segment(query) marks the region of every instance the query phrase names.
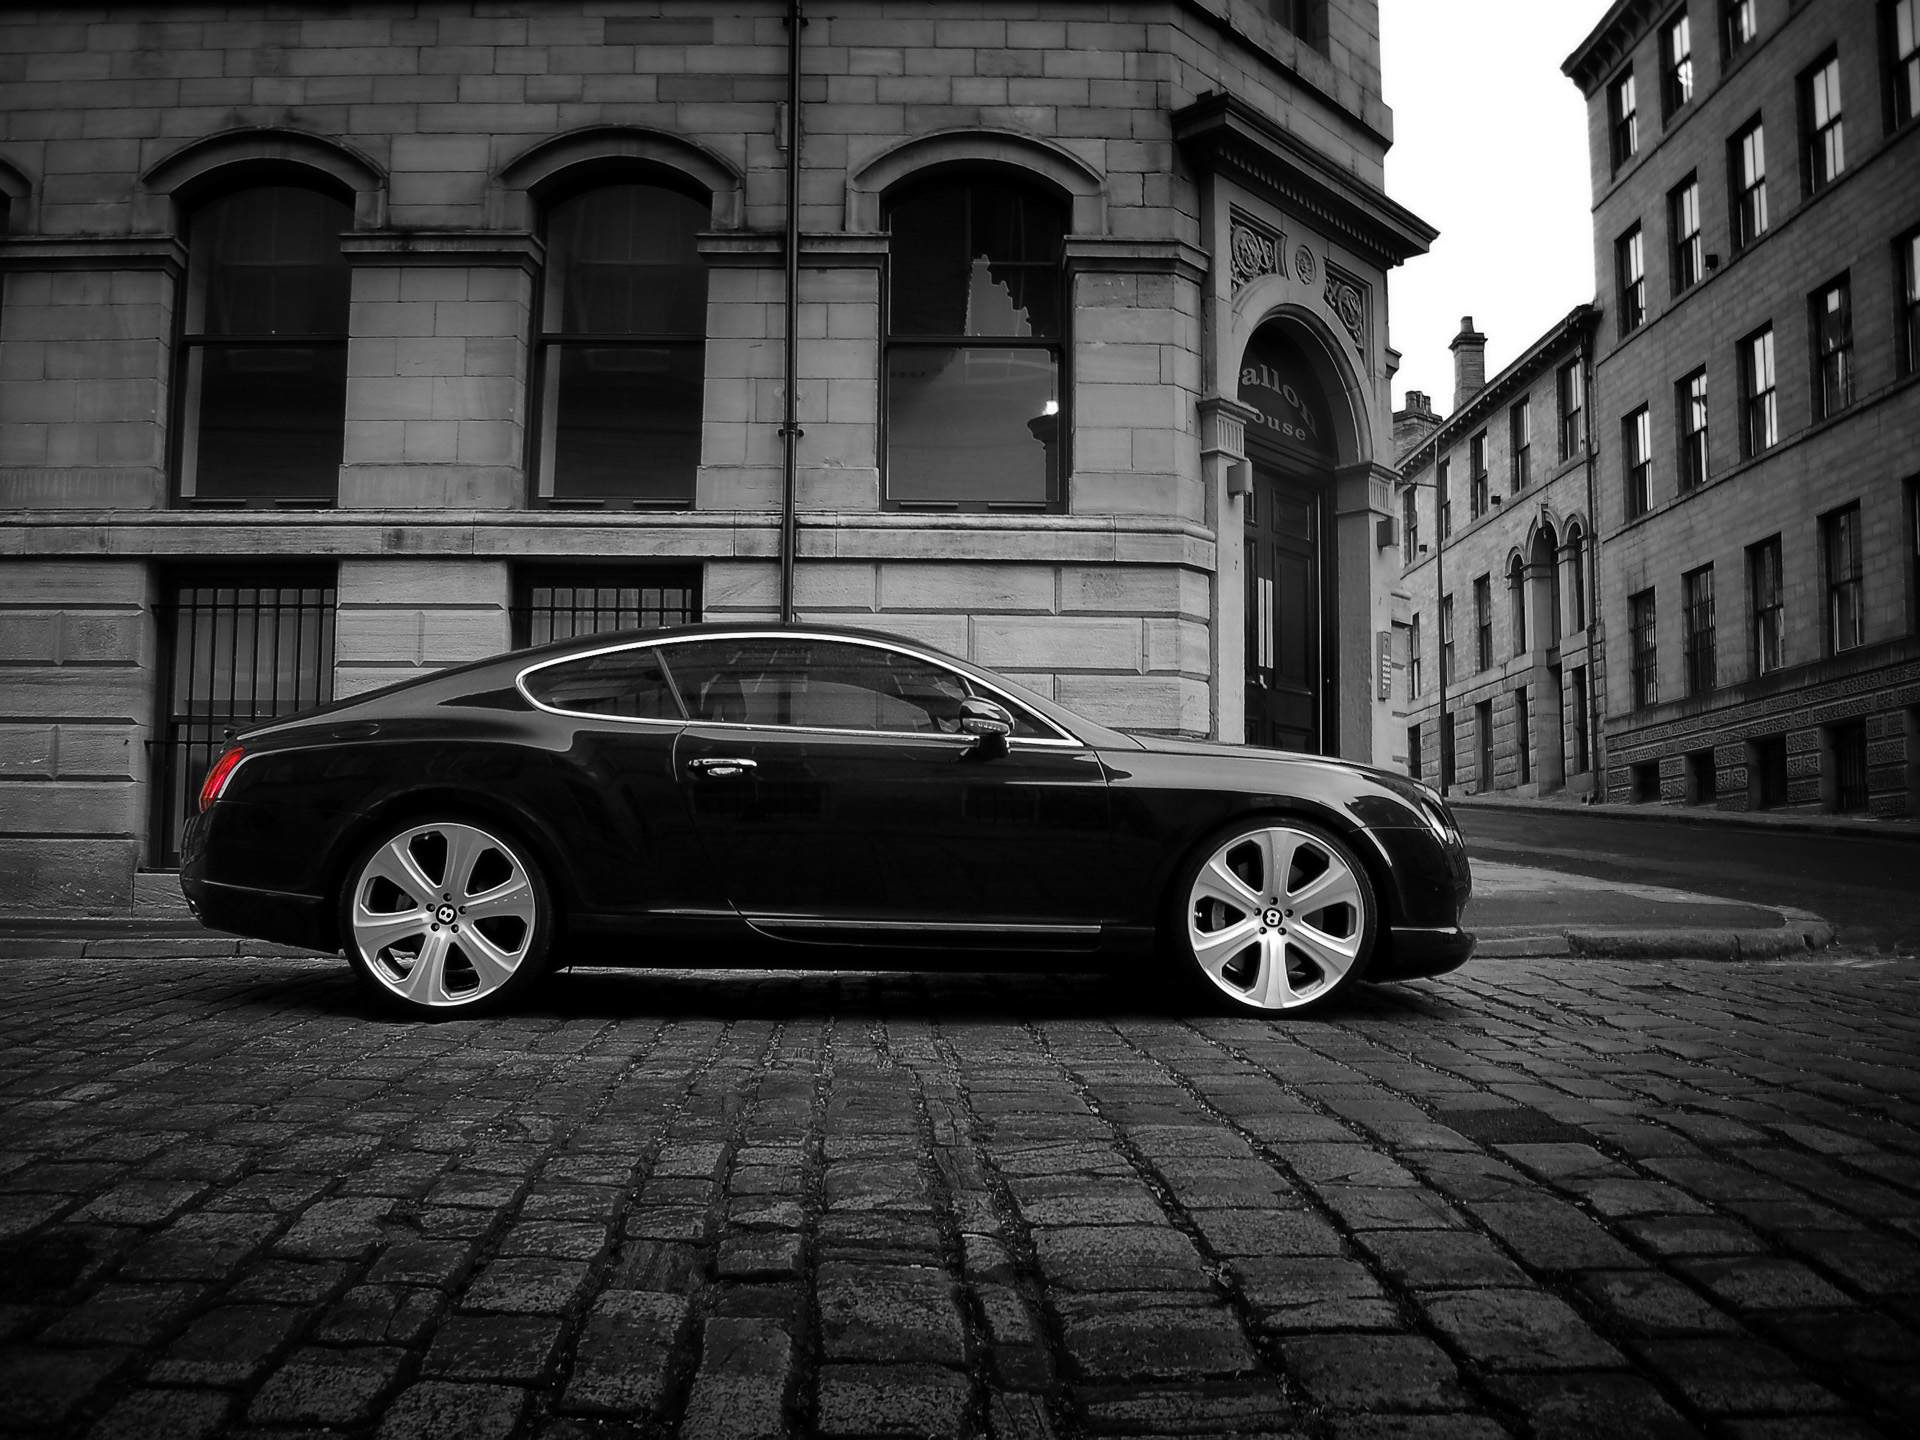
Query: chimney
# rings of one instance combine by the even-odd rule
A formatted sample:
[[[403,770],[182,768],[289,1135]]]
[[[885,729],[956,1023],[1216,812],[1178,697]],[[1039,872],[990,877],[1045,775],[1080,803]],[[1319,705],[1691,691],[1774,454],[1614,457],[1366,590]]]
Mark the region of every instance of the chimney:
[[[1456,388],[1453,408],[1457,412],[1485,387],[1485,336],[1474,329],[1472,316],[1463,316],[1460,333],[1449,343],[1455,357]]]
[[[1393,413],[1393,441],[1397,460],[1405,456],[1437,428],[1442,421],[1434,412],[1429,395],[1416,390],[1409,390],[1405,396],[1404,408]]]

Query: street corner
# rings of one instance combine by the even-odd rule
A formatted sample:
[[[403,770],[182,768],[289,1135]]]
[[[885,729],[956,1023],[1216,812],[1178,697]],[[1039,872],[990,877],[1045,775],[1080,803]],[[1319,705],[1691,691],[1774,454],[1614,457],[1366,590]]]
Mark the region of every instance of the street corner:
[[[1478,860],[1474,864],[1475,892],[1464,922],[1477,935],[1476,955],[1487,959],[1561,955],[1614,959],[1693,959],[1727,961],[1772,959],[1828,950],[1836,941],[1835,925],[1805,909],[1721,898],[1682,889],[1498,861]]]

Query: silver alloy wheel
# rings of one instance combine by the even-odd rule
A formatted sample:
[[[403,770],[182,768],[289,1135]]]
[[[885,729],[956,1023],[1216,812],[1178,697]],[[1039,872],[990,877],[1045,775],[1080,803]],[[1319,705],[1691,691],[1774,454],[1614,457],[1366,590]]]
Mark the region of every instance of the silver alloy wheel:
[[[401,830],[367,856],[354,877],[347,917],[354,945],[369,974],[396,997],[419,1007],[447,1008],[471,1005],[494,994],[514,978],[534,945],[540,926],[541,896],[522,858],[506,841],[470,824],[434,821]]]
[[[1186,940],[1200,969],[1222,993],[1244,1006],[1277,1011],[1305,1005],[1326,996],[1363,960],[1370,927],[1371,895],[1348,855],[1313,831],[1280,824],[1243,831],[1227,840],[1197,869],[1185,909]]]

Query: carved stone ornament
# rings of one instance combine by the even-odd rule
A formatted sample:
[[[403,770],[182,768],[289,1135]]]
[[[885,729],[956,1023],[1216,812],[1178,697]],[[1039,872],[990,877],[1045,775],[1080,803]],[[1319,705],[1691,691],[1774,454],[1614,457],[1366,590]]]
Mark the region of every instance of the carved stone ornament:
[[[1250,281],[1263,275],[1278,273],[1282,270],[1283,236],[1276,236],[1236,219],[1232,226],[1230,242],[1233,287],[1237,289]]]
[[[1324,301],[1330,310],[1337,316],[1356,344],[1365,348],[1365,303],[1363,294],[1356,284],[1328,270],[1323,296]]]
[[[1301,282],[1310,285],[1315,278],[1315,261],[1311,252],[1304,244],[1295,249],[1293,260],[1295,271]]]

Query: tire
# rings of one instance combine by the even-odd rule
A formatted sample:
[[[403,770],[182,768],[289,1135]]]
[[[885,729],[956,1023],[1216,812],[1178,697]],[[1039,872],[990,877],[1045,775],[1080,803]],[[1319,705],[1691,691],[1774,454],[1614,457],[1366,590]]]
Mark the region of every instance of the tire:
[[[1379,934],[1379,906],[1365,868],[1345,844],[1315,824],[1285,816],[1244,822],[1203,842],[1182,870],[1174,888],[1170,935],[1174,958],[1201,996],[1234,1014],[1267,1016],[1313,1010],[1352,990],[1364,977]]]
[[[535,988],[547,967],[555,919],[549,888],[525,845],[490,822],[434,816],[384,828],[358,856],[346,874],[339,901],[339,930],[350,965],[383,1002],[417,1018],[451,1018],[507,1009]]]

